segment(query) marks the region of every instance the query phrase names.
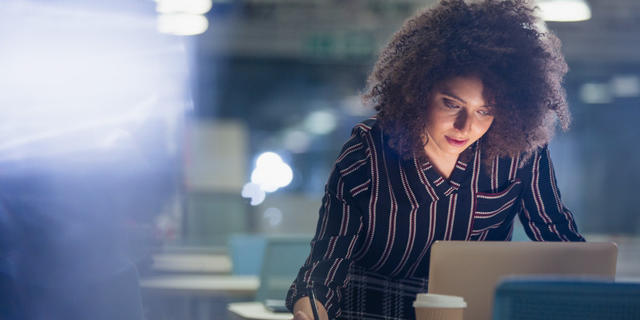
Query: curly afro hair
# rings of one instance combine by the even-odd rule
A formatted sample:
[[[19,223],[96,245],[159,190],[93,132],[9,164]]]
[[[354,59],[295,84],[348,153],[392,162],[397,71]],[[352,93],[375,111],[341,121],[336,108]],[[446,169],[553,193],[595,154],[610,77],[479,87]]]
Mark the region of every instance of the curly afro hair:
[[[535,26],[538,21],[533,8],[524,0],[485,0],[481,2],[467,3],[462,0],[444,0],[434,7],[421,12],[407,20],[382,51],[367,82],[367,88],[363,96],[364,101],[375,106],[381,125],[389,136],[389,145],[406,159],[415,156],[425,160],[424,147],[426,143],[424,137],[430,94],[437,85],[453,77],[470,75],[479,76],[485,87],[485,94],[493,102],[495,119],[491,127],[480,140],[487,162],[497,156],[515,156],[522,153],[526,159],[538,148],[548,143],[553,135],[558,121],[565,131],[571,121],[562,82],[568,68],[560,50],[560,42],[551,32],[542,32]]]

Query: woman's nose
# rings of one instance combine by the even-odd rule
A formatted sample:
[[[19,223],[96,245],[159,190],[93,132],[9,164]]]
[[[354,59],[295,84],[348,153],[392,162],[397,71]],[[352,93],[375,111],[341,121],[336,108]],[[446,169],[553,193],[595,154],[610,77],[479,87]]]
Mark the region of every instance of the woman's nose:
[[[454,128],[462,132],[468,132],[470,129],[472,120],[467,113],[467,112],[463,111],[459,112],[454,123]]]

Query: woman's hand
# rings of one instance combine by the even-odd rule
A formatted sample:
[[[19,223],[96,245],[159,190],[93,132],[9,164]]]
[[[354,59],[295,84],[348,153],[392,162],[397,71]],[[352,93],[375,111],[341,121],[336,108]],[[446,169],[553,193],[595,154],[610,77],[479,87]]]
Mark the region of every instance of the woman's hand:
[[[311,318],[302,311],[297,311],[294,315],[293,320],[313,320],[313,317],[311,317]]]
[[[293,312],[294,316],[293,320],[314,320],[313,313],[310,303],[310,299],[307,297],[303,297],[295,302]],[[328,315],[326,310],[322,303],[316,300],[316,305],[318,313],[320,320],[328,320]]]

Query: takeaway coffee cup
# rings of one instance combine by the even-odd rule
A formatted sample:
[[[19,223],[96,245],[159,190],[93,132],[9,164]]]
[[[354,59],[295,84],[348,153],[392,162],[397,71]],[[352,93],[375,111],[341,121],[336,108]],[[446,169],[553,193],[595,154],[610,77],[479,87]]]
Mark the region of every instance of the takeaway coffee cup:
[[[463,320],[463,312],[467,305],[463,297],[447,295],[433,294],[423,293],[425,294],[418,294],[413,304],[416,314],[416,320]]]

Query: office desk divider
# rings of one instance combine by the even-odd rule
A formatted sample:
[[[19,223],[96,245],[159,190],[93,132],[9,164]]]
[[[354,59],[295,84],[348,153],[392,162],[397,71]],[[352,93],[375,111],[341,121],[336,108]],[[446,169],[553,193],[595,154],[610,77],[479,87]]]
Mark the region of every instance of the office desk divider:
[[[265,248],[267,240],[264,235],[248,234],[233,234],[229,240],[228,246],[232,264],[232,275],[252,275],[259,276],[261,271]]]
[[[496,288],[493,312],[493,320],[533,320],[537,319],[552,320],[635,320],[640,319],[640,283],[616,282],[605,280],[582,278],[518,277],[505,278]]]
[[[291,236],[272,236],[268,237],[260,276],[260,286],[256,295],[256,300],[262,302],[267,299],[285,299],[287,291],[310,252],[310,243],[312,236],[308,235],[293,235]]]
[[[256,294],[256,302],[264,303],[266,299],[275,300],[284,300],[291,284],[297,275],[298,272],[310,252],[310,242],[313,235],[279,235],[275,236],[267,236],[260,276],[260,285]],[[248,312],[256,309],[255,302],[253,303],[234,303],[230,304],[228,309],[237,316],[244,319],[264,319],[264,311],[252,317],[253,312]]]

